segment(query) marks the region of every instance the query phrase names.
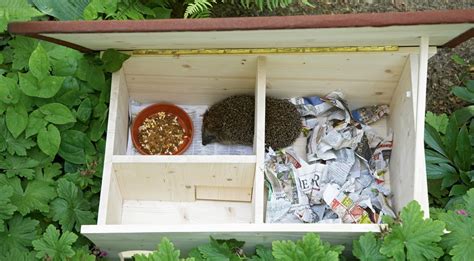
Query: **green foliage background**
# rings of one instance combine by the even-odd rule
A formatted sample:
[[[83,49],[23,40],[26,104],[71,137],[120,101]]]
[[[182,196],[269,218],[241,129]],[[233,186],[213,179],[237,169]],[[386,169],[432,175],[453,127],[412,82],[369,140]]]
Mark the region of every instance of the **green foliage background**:
[[[0,260],[101,260],[105,254],[79,233],[80,225],[96,223],[105,140],[111,73],[119,69],[128,56],[112,50],[99,54],[83,54],[68,48],[20,36],[16,37],[5,32],[8,22],[32,20],[127,19],[150,19],[176,17],[207,17],[218,0],[2,0],[0,4],[0,32],[4,32],[0,42]],[[474,191],[473,187],[474,139],[474,83],[466,73],[465,86],[453,87],[453,93],[471,104],[449,116],[428,113],[425,138],[426,144],[427,175],[430,180],[430,202],[434,207],[431,212],[432,219],[424,219],[419,205],[415,201],[406,206],[396,220],[386,219],[388,226],[381,234],[366,234],[353,242],[353,257],[362,260],[474,260]],[[244,253],[244,243],[234,239],[218,240],[211,238],[209,244],[198,246],[184,259],[169,240],[163,239],[152,254],[135,256],[135,260],[340,260],[344,247],[323,242],[317,234],[308,234],[298,241],[274,241],[271,247],[257,246],[255,253]],[[254,6],[260,9],[288,6],[293,0],[260,1],[241,0],[237,3],[247,7]],[[468,64],[457,56],[452,58],[469,68]]]

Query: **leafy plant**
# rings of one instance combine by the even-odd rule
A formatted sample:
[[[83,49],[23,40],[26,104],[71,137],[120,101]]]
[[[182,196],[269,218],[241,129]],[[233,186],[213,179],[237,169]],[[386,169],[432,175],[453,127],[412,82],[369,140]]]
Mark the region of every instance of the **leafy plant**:
[[[435,115],[431,113],[427,113],[427,123],[425,126],[425,142],[427,146],[425,150],[427,174],[429,181],[429,191],[431,198],[431,203],[437,206],[450,208],[459,201],[466,191],[474,186],[474,171],[472,167],[474,163],[474,105],[470,105],[454,112],[449,118],[446,125],[447,115]],[[465,101],[473,103],[474,99],[474,80],[468,80],[465,87],[457,86],[453,88],[453,93]]]
[[[95,223],[101,179],[105,141],[104,137],[106,128],[111,73],[119,69],[128,56],[113,50],[106,51],[101,58],[98,54],[86,55],[68,48],[20,36],[14,38],[6,37],[0,44],[0,239],[0,260],[31,260],[33,256],[50,260],[96,260],[91,254],[88,240],[78,234],[81,225]],[[17,4],[8,7],[5,11],[10,11]]]
[[[0,3],[0,33],[4,32],[7,28],[8,22],[19,21],[24,21],[29,20],[34,17],[38,17],[44,15],[36,9],[31,6],[28,0],[2,0]]]

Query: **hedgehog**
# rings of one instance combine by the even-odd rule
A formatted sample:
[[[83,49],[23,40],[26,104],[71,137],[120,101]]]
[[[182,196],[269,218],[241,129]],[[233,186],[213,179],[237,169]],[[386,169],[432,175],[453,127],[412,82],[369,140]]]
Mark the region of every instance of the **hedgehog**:
[[[205,145],[216,142],[224,144],[231,144],[252,145],[254,137],[255,97],[250,95],[235,95],[227,98],[211,106],[205,113],[203,117],[202,134],[202,144]],[[284,99],[279,99],[268,97],[266,99],[265,134],[265,145],[275,149],[283,148],[290,146],[299,136],[302,129],[301,117],[295,105]]]

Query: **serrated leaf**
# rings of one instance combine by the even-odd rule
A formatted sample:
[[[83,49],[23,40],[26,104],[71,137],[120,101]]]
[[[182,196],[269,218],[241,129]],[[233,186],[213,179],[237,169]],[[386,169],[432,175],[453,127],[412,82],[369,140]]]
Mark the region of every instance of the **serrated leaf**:
[[[29,69],[32,75],[36,77],[39,81],[50,75],[51,66],[49,60],[48,56],[46,51],[41,44],[38,44],[36,48],[31,55],[29,61]]]
[[[38,251],[36,257],[42,259],[47,258],[53,261],[58,261],[67,260],[67,258],[72,257],[75,253],[71,246],[78,238],[73,232],[65,231],[61,236],[59,230],[56,229],[54,225],[50,224],[41,238],[32,242],[35,250]]]
[[[157,247],[157,250],[152,253],[147,255],[141,254],[134,255],[134,260],[140,261],[141,260],[146,261],[144,260],[155,261],[178,261],[180,257],[180,251],[175,249],[175,248],[172,242],[171,242],[166,238],[162,238],[160,242]]]
[[[428,111],[426,114],[425,119],[425,121],[429,124],[439,132],[443,134],[445,134],[447,125],[448,125],[448,120],[449,120],[447,115],[443,113],[438,115]]]
[[[13,38],[7,43],[12,47],[13,53],[13,58],[12,69],[18,70],[22,70],[28,66],[29,59],[32,53],[35,49],[39,41],[35,39],[29,37],[21,36],[17,36]]]
[[[7,155],[0,163],[0,169],[4,170],[7,177],[12,177],[16,176],[25,177],[31,180],[34,176],[34,170],[32,169],[39,165],[39,162],[33,159],[27,157],[23,157],[13,156]]]
[[[430,260],[441,257],[443,253],[442,249],[436,243],[440,241],[443,234],[444,226],[443,222],[439,221],[434,221],[430,219],[423,219],[423,210],[422,212],[420,206],[416,201],[412,201],[402,210],[400,216],[402,224],[393,225],[391,233],[387,235],[384,239],[380,252],[388,257],[392,257],[396,260]]]
[[[26,156],[26,150],[31,148],[37,144],[29,139],[25,139],[21,137],[15,139],[7,128],[6,125],[5,120],[3,115],[0,115],[0,152],[7,150],[8,153],[12,155],[16,154],[20,156]]]
[[[4,177],[0,177],[0,185],[10,185],[13,189],[13,194],[10,199],[12,203],[16,206],[19,212],[23,215],[30,213],[31,211],[38,210],[42,212],[48,212],[49,210],[48,204],[52,199],[56,197],[56,193],[54,189],[54,186],[43,181],[35,180],[28,182],[25,189],[23,190],[20,179],[15,177],[8,179]]]
[[[28,122],[28,113],[25,107],[22,103],[18,103],[17,105],[11,106],[8,107],[6,113],[6,124],[8,129],[14,138],[16,138],[26,129]]]
[[[474,189],[470,189],[463,198],[466,214],[462,213],[458,213],[451,211],[439,215],[439,218],[446,223],[446,229],[451,233],[444,234],[442,244],[449,252],[449,254],[453,256],[452,260],[458,261],[465,260],[474,260],[474,242],[472,239],[474,236]]]
[[[426,144],[427,144],[433,149],[444,156],[447,157],[447,155],[444,149],[443,144],[441,140],[441,138],[439,134],[436,130],[435,128],[428,124],[425,124],[425,128],[424,139]]]
[[[0,75],[0,101],[6,104],[17,104],[21,96],[21,92],[17,85],[16,81],[10,78]]]
[[[50,156],[55,156],[58,152],[61,140],[60,133],[58,129],[53,125],[49,124],[47,128],[44,128],[39,131],[37,138],[37,142],[40,149],[46,154]]]
[[[39,223],[39,221],[32,219],[28,217],[23,217],[20,215],[16,215],[7,222],[6,228],[4,232],[0,232],[0,253],[5,253],[12,250],[16,249],[23,252],[23,251],[28,252],[28,247],[32,246],[31,242],[35,239],[36,235],[36,228]]]
[[[104,52],[102,59],[104,63],[103,67],[106,72],[110,72],[112,73],[117,71],[121,68],[123,63],[130,57],[130,55],[123,53],[117,51],[112,49],[109,49]]]
[[[69,261],[96,261],[96,259],[97,259],[95,255],[90,254],[90,251],[86,248],[88,247],[82,247],[84,248],[76,249],[75,251],[75,255],[69,259],[71,260]]]
[[[13,190],[10,186],[6,185],[0,185],[0,232],[4,231],[4,221],[7,220],[12,217],[13,213],[15,212],[17,208],[10,202],[10,198],[13,194]]]
[[[62,132],[61,139],[62,137],[60,148],[58,152],[61,157],[70,162],[76,164],[83,164],[87,162],[86,157],[89,155],[95,155],[96,153],[95,149],[93,145],[87,135],[82,132],[74,130],[69,130]]]
[[[51,202],[51,213],[54,221],[58,221],[61,225],[62,229],[70,231],[74,228],[78,231],[80,231],[80,226],[84,224],[93,224],[95,221],[95,215],[90,210],[90,202],[84,198],[82,191],[77,188],[72,182],[62,179],[58,183],[57,193],[59,197]]]
[[[5,253],[0,253],[0,261],[36,261],[35,254],[31,252],[25,251],[21,251],[18,249],[13,249],[9,251],[8,251]]]
[[[288,261],[297,260],[339,260],[339,257],[343,249],[342,245],[336,248],[331,248],[328,244],[321,241],[319,235],[313,233],[309,233],[304,236],[302,240],[299,240],[295,243],[291,241],[273,241],[272,246],[273,251],[273,255],[276,260]]]
[[[34,17],[40,16],[43,14],[37,10],[30,5],[27,0],[2,0],[0,3],[1,16],[0,17],[0,33],[5,31],[7,28],[7,23],[15,21],[27,21]]]
[[[69,109],[69,108],[62,104],[58,103],[51,103],[44,105],[39,108],[40,112],[44,114],[45,115],[44,119],[52,123],[57,124],[65,124],[69,123],[76,122],[76,120],[73,114]]]
[[[387,258],[382,255],[379,250],[383,242],[377,240],[374,234],[370,232],[360,236],[358,240],[354,240],[352,253],[360,260],[364,261],[387,260]]]

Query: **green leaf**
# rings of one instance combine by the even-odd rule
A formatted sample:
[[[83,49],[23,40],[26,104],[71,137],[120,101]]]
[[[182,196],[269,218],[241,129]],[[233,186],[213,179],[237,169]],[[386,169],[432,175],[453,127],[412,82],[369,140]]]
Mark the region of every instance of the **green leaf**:
[[[89,0],[33,0],[33,4],[41,11],[44,13],[57,18],[60,20],[83,20],[83,14],[84,10],[89,3]]]
[[[457,184],[459,185],[453,185],[450,191],[449,196],[459,196],[463,195],[467,192],[468,188],[466,185],[462,184],[463,185]]]
[[[7,43],[12,47],[13,51],[13,58],[12,69],[17,70],[22,70],[28,66],[29,59],[32,53],[35,49],[39,41],[35,39],[29,37],[21,36],[16,36]]]
[[[425,157],[426,163],[433,163],[431,164],[440,163],[450,163],[450,160],[444,156],[430,149],[425,149]]]
[[[0,75],[0,101],[6,104],[16,104],[19,100],[21,96],[21,94],[20,90],[17,85],[16,81],[10,78]]]
[[[471,106],[464,107],[455,111],[451,116],[451,117],[455,117],[455,119],[459,127],[460,127],[474,116],[474,105],[469,105]]]
[[[173,243],[169,241],[166,237],[163,237],[157,247],[157,250],[152,253],[147,255],[141,254],[134,255],[134,260],[140,261],[141,260],[171,261],[175,261],[179,260],[180,255],[180,251],[175,249]]]
[[[107,126],[107,122],[105,120],[95,119],[91,121],[90,126],[89,133],[89,138],[93,141],[95,142],[99,140],[103,135],[106,130]]]
[[[152,9],[155,14],[155,18],[160,19],[169,19],[171,17],[172,9],[165,8],[163,7],[156,7]]]
[[[455,168],[448,164],[442,163],[438,165],[429,163],[426,164],[427,178],[430,179],[437,179],[444,178],[444,177],[457,174],[457,172]]]
[[[235,256],[230,247],[225,243],[220,243],[211,237],[210,239],[211,243],[199,246],[198,245],[198,249],[202,256],[205,260],[234,260],[231,258],[235,258]]]
[[[45,115],[38,109],[30,113],[27,126],[25,132],[27,138],[32,136],[38,134],[39,131],[45,127],[49,123],[44,119]]]
[[[442,189],[451,187],[454,184],[459,181],[459,175],[456,173],[447,173],[447,175],[443,177],[442,184],[441,182],[441,187]]]
[[[450,117],[447,128],[446,129],[446,133],[444,142],[447,155],[450,160],[453,161],[456,153],[457,138],[459,131],[458,122],[457,124],[456,117]]]
[[[26,150],[31,148],[36,145],[33,141],[19,137],[15,139],[12,135],[7,129],[4,117],[0,114],[0,152],[6,150],[12,155],[16,154],[22,156],[26,156]]]
[[[387,258],[382,255],[379,250],[382,244],[382,242],[376,239],[375,235],[370,232],[360,236],[358,240],[354,240],[352,253],[360,260],[364,261],[387,260]]]
[[[440,219],[446,223],[446,228],[450,233],[445,234],[443,238],[442,244],[449,252],[452,257],[452,260],[458,261],[463,260],[474,260],[474,241],[472,240],[474,236],[474,189],[470,189],[464,197],[465,212],[467,210],[468,216],[450,211],[439,215]]]
[[[54,48],[48,53],[52,66],[53,71],[53,75],[58,76],[73,76],[78,68],[78,62],[84,55],[73,49],[58,45]]]
[[[78,108],[76,113],[77,117],[80,121],[84,122],[88,121],[91,115],[92,111],[92,103],[90,99],[89,98],[85,98],[81,103]]]
[[[17,105],[11,106],[8,107],[6,113],[6,124],[8,129],[14,138],[16,138],[26,129],[28,122],[28,115],[27,111],[25,107],[22,103],[18,103]]]
[[[31,180],[34,176],[34,171],[32,168],[38,167],[39,162],[33,159],[26,157],[20,157],[7,155],[3,161],[0,161],[0,169],[5,170],[6,177],[11,177],[18,176],[25,177]]]
[[[76,122],[76,120],[69,108],[62,104],[58,103],[51,103],[44,105],[39,108],[40,112],[44,114],[45,115],[44,119],[52,123],[57,124],[65,124],[69,123]]]
[[[266,247],[262,245],[257,245],[256,248],[256,255],[251,258],[250,261],[273,261],[275,260],[273,256],[272,251],[271,249]]]
[[[34,250],[38,251],[36,258],[47,259],[54,261],[58,261],[67,260],[67,258],[74,256],[75,252],[72,248],[72,245],[78,238],[73,232],[65,231],[61,236],[59,230],[56,229],[54,225],[50,224],[41,238],[33,241]]]
[[[6,228],[4,232],[0,232],[0,253],[4,253],[16,249],[23,252],[27,252],[29,250],[27,248],[31,246],[31,242],[35,239],[36,235],[36,228],[39,223],[39,221],[32,219],[28,217],[23,217],[20,215],[16,215],[7,222]]]
[[[61,143],[59,151],[59,155],[66,160],[72,163],[77,164],[82,164],[86,163],[86,155],[95,155],[96,152],[94,147],[87,135],[82,132],[74,130],[67,130],[62,133],[61,138]]]
[[[429,124],[439,132],[443,134],[445,134],[447,125],[448,125],[448,120],[449,120],[447,115],[443,113],[443,114],[438,115],[428,111],[426,114],[425,119],[425,121]]]
[[[329,244],[321,241],[319,235],[313,233],[309,233],[304,236],[302,240],[298,240],[295,245],[295,243],[291,241],[273,241],[272,246],[273,251],[273,255],[276,260],[288,261],[299,260],[339,260],[339,257],[343,249],[342,245],[336,248],[331,248]]]
[[[428,124],[425,124],[425,128],[424,139],[426,144],[427,144],[433,149],[444,156],[447,157],[446,153],[443,147],[443,142],[442,144],[441,138],[439,134],[436,130],[435,128]]]
[[[31,55],[31,56],[29,60],[29,69],[33,76],[34,76],[39,80],[41,80],[50,75],[51,66],[49,60],[46,50],[43,48],[41,44],[38,44],[36,48]]]
[[[25,251],[21,251],[18,249],[13,249],[5,253],[0,253],[0,261],[13,261],[11,260],[18,261],[36,261],[35,254],[31,252]]]
[[[75,254],[71,259],[70,257],[70,261],[96,261],[96,259],[97,259],[95,255],[90,254],[90,252],[87,247],[83,247],[79,249],[77,249],[75,250]]]
[[[469,89],[465,87],[456,86],[452,88],[452,93],[461,99],[465,101],[470,103],[474,103],[474,92],[470,91]]]
[[[13,189],[13,194],[10,199],[12,203],[16,206],[19,212],[23,215],[25,215],[35,210],[38,210],[44,213],[49,211],[48,203],[54,198],[56,197],[56,193],[54,189],[54,185],[49,184],[46,182],[37,180],[29,181],[26,186],[25,190],[23,190],[20,179],[16,177],[7,179],[4,177],[0,177],[0,185],[10,185]]]
[[[0,232],[4,231],[4,221],[7,220],[12,217],[13,213],[18,209],[13,205],[11,204],[10,199],[10,198],[13,194],[13,190],[10,186],[6,185],[0,185]]]
[[[101,91],[101,90],[105,89],[106,85],[104,73],[102,69],[94,64],[88,59],[85,56],[83,59],[79,60],[77,72],[76,70],[76,77],[88,83],[86,84],[92,89]]]
[[[460,65],[466,66],[468,65],[464,59],[462,58],[457,54],[453,54],[451,57],[452,60],[456,63]]]
[[[402,210],[400,216],[402,223],[392,226],[392,231],[384,239],[380,252],[388,257],[392,257],[396,260],[430,260],[438,258],[443,255],[443,250],[437,246],[437,242],[441,241],[441,237],[444,233],[444,224],[440,221],[434,221],[430,219],[423,219],[423,210],[422,212],[420,206],[416,201],[412,201]]]
[[[45,98],[50,98],[54,96],[60,89],[64,81],[65,77],[53,76],[46,76],[40,81],[37,79],[30,73],[19,73],[19,78],[20,88],[26,95],[34,97]]]
[[[44,128],[39,131],[37,138],[37,142],[40,149],[46,154],[50,156],[55,156],[58,152],[61,140],[60,134],[58,129],[53,125],[49,124],[47,128]]]
[[[463,170],[466,171],[470,171],[471,169],[471,163],[472,147],[470,143],[469,134],[466,127],[464,125],[459,132],[457,139],[457,147],[456,149],[459,160],[460,165],[458,167]]]
[[[0,17],[0,33],[6,31],[8,22],[19,21],[27,21],[34,17],[40,16],[43,14],[37,10],[30,5],[27,0],[2,0],[0,3],[0,11],[1,9]]]
[[[58,221],[60,223],[63,230],[71,231],[73,228],[80,232],[80,226],[84,224],[91,224],[95,223],[95,215],[90,210],[90,202],[83,197],[83,193],[71,182],[61,178],[58,183],[57,193],[59,197],[51,202],[51,213],[54,221]]]
[[[123,62],[125,62],[130,56],[130,55],[122,53],[112,49],[109,49],[104,52],[102,59],[104,63],[104,70],[107,72],[115,72],[119,70],[122,66]]]

